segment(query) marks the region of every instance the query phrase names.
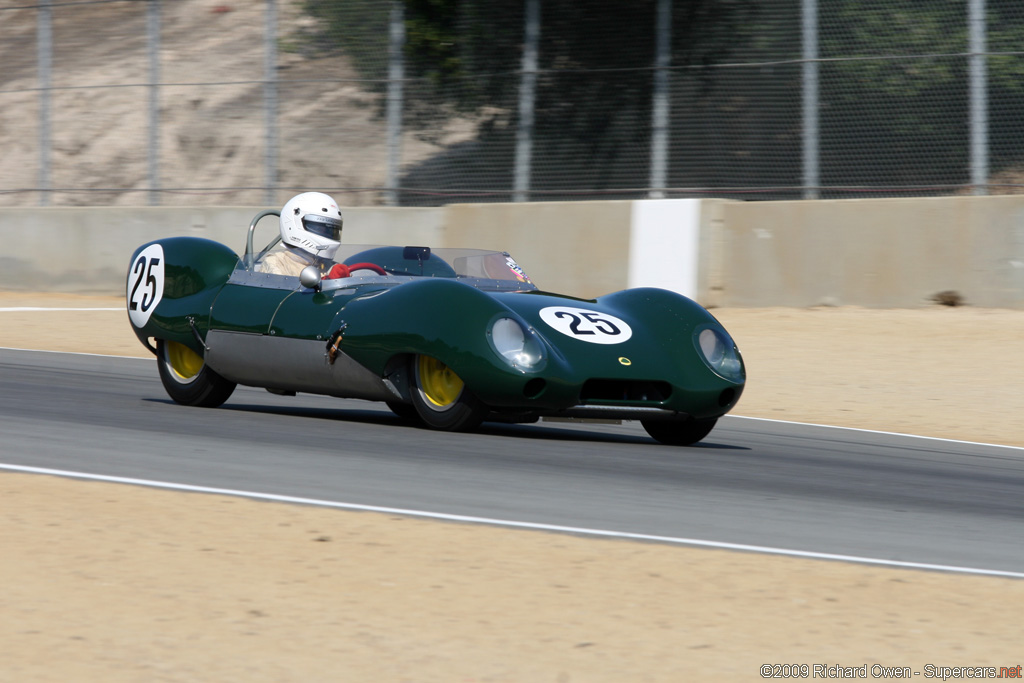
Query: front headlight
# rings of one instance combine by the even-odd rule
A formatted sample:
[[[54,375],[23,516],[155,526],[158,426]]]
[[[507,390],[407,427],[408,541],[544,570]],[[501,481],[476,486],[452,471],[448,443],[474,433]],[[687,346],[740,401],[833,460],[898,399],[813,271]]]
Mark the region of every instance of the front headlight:
[[[512,367],[526,371],[537,369],[543,358],[542,346],[539,341],[531,331],[527,330],[516,320],[509,318],[499,318],[493,322],[487,336],[494,350],[509,363]]]
[[[741,382],[745,380],[745,372],[741,358],[735,343],[723,329],[713,326],[699,328],[695,333],[695,343],[704,362],[717,374],[724,378],[734,382]]]

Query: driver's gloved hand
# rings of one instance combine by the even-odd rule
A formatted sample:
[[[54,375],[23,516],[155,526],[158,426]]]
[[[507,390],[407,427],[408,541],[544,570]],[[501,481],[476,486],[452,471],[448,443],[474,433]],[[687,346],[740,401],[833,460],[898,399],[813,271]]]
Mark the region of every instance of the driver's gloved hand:
[[[350,276],[351,272],[349,268],[343,264],[338,263],[332,266],[328,272],[324,275],[322,279],[331,279],[346,278]]]

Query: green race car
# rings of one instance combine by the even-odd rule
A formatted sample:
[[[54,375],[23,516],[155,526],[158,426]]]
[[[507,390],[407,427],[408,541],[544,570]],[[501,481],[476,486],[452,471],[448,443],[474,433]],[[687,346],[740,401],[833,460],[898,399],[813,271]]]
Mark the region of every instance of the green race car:
[[[188,236],[163,239],[140,246],[132,256],[127,277],[127,310],[135,335],[157,356],[160,379],[171,398],[181,404],[212,407],[226,402],[237,384],[259,387],[283,396],[302,392],[383,401],[400,417],[419,420],[431,428],[458,431],[473,429],[486,419],[527,422],[543,417],[639,420],[651,436],[665,444],[686,445],[700,441],[737,402],[745,385],[745,367],[735,344],[721,324],[705,308],[678,293],[652,288],[629,289],[586,300],[540,291],[508,253],[466,249],[343,245],[334,257],[351,276],[324,280],[315,266],[296,277],[260,272],[259,263],[279,241],[256,253],[252,236],[259,219],[278,213],[268,210],[252,220],[243,257],[218,242]]]

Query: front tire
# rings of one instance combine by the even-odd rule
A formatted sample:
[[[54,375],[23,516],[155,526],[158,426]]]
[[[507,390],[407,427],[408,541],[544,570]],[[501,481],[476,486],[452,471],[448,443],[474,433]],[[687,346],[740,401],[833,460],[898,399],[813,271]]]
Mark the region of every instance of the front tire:
[[[159,374],[163,385],[169,396],[176,402],[184,405],[202,407],[216,407],[224,403],[234,391],[236,384],[222,377],[205,365],[204,359],[185,345],[171,341],[157,340],[157,353]]]
[[[413,407],[420,418],[427,426],[435,429],[449,431],[466,431],[474,429],[482,423],[489,411],[465,386],[461,378],[445,364],[434,358],[418,354],[411,362],[412,391],[411,396]]]
[[[717,423],[717,418],[712,420],[698,421],[693,420],[685,421],[642,421],[642,425],[649,435],[664,445],[687,446],[698,442],[707,436]]]

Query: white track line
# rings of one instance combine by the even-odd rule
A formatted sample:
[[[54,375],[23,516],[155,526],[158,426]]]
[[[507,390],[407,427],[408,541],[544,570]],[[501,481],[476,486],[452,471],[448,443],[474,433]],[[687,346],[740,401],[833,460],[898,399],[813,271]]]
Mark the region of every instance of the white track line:
[[[977,442],[911,434],[906,433],[883,431],[823,424],[780,420],[769,418],[752,417],[730,414],[725,417],[749,420],[795,425],[854,431],[881,435],[940,441],[951,443],[1018,450],[1024,451],[1024,447],[983,442]]]
[[[33,349],[18,347],[4,347],[0,346],[0,351],[14,351],[47,354],[59,354],[92,357],[100,357],[116,359],[133,360],[152,360],[152,356],[148,357],[142,356],[129,356],[110,354],[102,354],[79,352]]]
[[[338,502],[298,497],[112,476],[7,464],[0,464],[0,470],[65,477],[111,483],[125,484],[188,492],[234,496],[269,501],[357,511],[391,514],[430,519],[497,526],[501,527],[640,541],[749,552],[811,559],[841,561],[895,568],[937,571],[952,573],[1023,579],[1024,573],[1016,572],[882,559],[702,540],[535,523],[405,509]]]
[[[1015,578],[1024,578],[1024,573],[890,560],[701,540],[619,532],[456,515],[328,501],[154,481],[4,464],[0,463],[0,469],[15,471],[184,491],[236,496],[255,499],[361,511],[395,514],[434,519],[613,538],[657,542],[815,559],[842,561],[890,567],[938,571]],[[871,433],[876,434],[1018,450],[1024,450],[1022,447],[950,439],[884,431],[736,415],[727,415],[731,418]],[[31,351],[91,356],[100,355],[74,352],[44,351],[0,346],[0,350]],[[105,357],[135,360],[147,360],[139,357],[110,355]]]
[[[74,308],[70,307],[64,308],[38,307],[0,307],[0,312],[42,312],[57,311],[61,312],[74,311],[125,311],[125,307],[109,308]]]

